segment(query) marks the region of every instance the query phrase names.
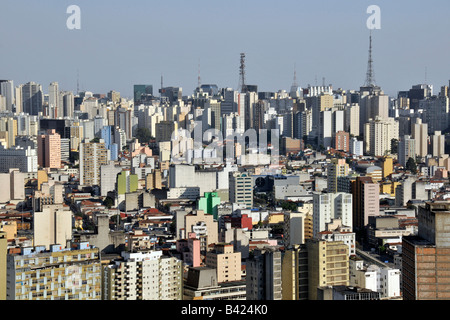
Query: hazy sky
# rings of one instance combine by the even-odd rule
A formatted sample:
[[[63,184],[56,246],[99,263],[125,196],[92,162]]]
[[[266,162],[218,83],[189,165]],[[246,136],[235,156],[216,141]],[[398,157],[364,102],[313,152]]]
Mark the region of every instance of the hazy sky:
[[[400,90],[406,90],[415,84],[427,82],[435,85],[435,92],[450,80],[450,0],[417,1],[413,0],[346,0],[276,0],[169,0],[159,1],[137,0],[122,1],[114,0],[0,0],[0,79],[13,79],[16,85],[32,81],[40,83],[47,94],[49,82],[58,81],[62,90],[76,91],[78,69],[81,89],[103,94],[111,90],[119,91],[123,96],[132,97],[133,84],[153,84],[155,94],[159,88],[162,74],[165,86],[182,86],[184,95],[191,95],[197,84],[199,64],[202,84],[213,83],[221,87],[238,88],[240,52],[246,52],[246,83],[258,85],[259,91],[289,90],[293,80],[294,66],[296,66],[298,84],[303,86],[326,83],[336,88],[357,89],[364,83],[367,66],[369,31],[365,24],[370,15],[366,11],[369,5],[378,5],[381,10],[381,29],[373,31],[373,53],[376,83],[393,96]],[[81,30],[69,30],[65,24],[70,15],[65,12],[69,5],[78,5],[81,10]]]

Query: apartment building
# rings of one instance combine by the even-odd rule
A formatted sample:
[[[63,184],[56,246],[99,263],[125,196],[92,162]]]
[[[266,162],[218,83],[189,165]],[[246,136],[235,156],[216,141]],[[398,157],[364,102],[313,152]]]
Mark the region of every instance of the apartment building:
[[[99,249],[90,247],[89,243],[73,243],[73,248],[65,249],[60,245],[52,245],[49,250],[45,250],[44,246],[22,248],[21,252],[16,254],[8,254],[7,259],[7,300],[101,300],[101,266]]]
[[[103,300],[182,300],[182,261],[173,257],[163,256],[162,251],[140,251],[138,252],[122,252],[121,255],[123,259],[115,261],[111,264],[105,267],[103,271],[103,285],[102,292]]]

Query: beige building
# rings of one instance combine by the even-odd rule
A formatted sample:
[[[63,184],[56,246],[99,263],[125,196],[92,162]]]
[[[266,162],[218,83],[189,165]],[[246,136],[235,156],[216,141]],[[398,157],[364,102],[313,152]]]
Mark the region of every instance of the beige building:
[[[0,173],[0,183],[1,187],[0,198],[0,203],[6,203],[12,200],[25,200],[25,174],[19,171],[19,169],[9,169],[9,173]]]
[[[393,118],[389,118],[385,119],[383,118],[377,117],[374,119],[370,119],[364,126],[364,136],[365,152],[373,156],[383,156],[389,154],[391,151],[391,139],[399,139],[399,123]]]
[[[73,249],[69,250],[65,250],[59,245],[53,245],[48,252],[41,247],[24,248],[20,254],[8,254],[7,261],[7,300],[101,300],[101,265],[99,252],[98,248],[89,248],[89,243],[77,243]]]
[[[182,300],[182,288],[183,282],[182,261],[173,257],[163,256],[162,251],[140,251],[138,252],[122,252],[123,260],[114,261],[114,263],[105,267],[103,271],[103,286],[102,290],[103,300]]]
[[[96,185],[100,186],[100,166],[108,164],[109,160],[109,152],[105,145],[104,140],[100,139],[98,143],[86,141],[80,144],[80,185],[85,186],[92,186]]]
[[[347,176],[349,173],[349,166],[346,162],[346,159],[331,159],[331,163],[328,164],[327,169],[327,188],[329,193],[333,193],[337,192],[337,179],[338,177]]]
[[[428,124],[426,123],[422,123],[422,119],[418,118],[416,118],[416,122],[411,125],[411,135],[412,137],[415,141],[416,146],[415,150],[416,152],[416,156],[425,157],[428,153]]]
[[[61,204],[53,204],[51,205],[44,205],[41,212],[34,212],[34,244],[37,246],[43,246],[48,250],[52,244],[60,244],[66,249],[66,243],[72,239],[72,214],[69,208]]]
[[[195,233],[197,238],[201,240],[201,251],[206,252],[211,244],[218,243],[218,223],[214,219],[212,214],[207,214],[201,210],[196,210],[184,216],[184,235],[180,238],[187,238],[189,233]]]
[[[17,223],[16,221],[11,219],[12,220],[6,220],[0,221],[0,232],[2,232],[6,233],[6,238],[9,240],[15,239],[17,236]]]
[[[319,240],[316,239],[307,241],[308,259],[309,293],[309,300],[317,300],[317,289],[324,286],[349,285],[349,262],[348,245],[340,241],[332,242],[324,240]]]
[[[226,282],[240,281],[242,277],[241,270],[241,252],[234,252],[233,245],[231,244],[220,243],[214,245],[214,249],[208,252],[207,251],[205,263],[207,267],[211,267],[217,269],[217,280],[219,283]]]

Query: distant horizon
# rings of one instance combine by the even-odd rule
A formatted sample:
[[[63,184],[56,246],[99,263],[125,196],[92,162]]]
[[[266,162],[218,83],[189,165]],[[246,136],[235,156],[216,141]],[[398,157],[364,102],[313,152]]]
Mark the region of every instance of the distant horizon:
[[[227,0],[224,4],[203,0],[171,0],[155,3],[143,0],[121,1],[116,0],[74,1],[49,0],[38,2],[26,0],[3,3],[0,15],[1,42],[0,78],[14,81],[15,86],[33,81],[42,85],[44,93],[48,93],[48,85],[55,80],[62,90],[76,92],[78,73],[80,90],[103,94],[113,90],[128,98],[133,98],[133,84],[152,84],[156,97],[163,76],[165,87],[182,87],[184,96],[193,95],[199,74],[202,84],[215,84],[221,88],[229,87],[238,90],[240,53],[246,53],[246,84],[257,85],[260,92],[290,90],[296,72],[298,85],[303,88],[312,85],[328,85],[345,90],[358,90],[364,84],[367,67],[370,31],[365,23],[370,16],[366,11],[370,5],[379,5],[381,16],[381,28],[372,30],[375,82],[389,97],[396,97],[399,91],[405,91],[418,84],[433,84],[434,94],[443,86],[449,84],[450,70],[448,55],[450,44],[448,40],[450,1],[435,0],[430,3],[402,0],[394,1],[380,0],[375,2],[363,0],[334,1],[326,0],[315,3],[298,0],[282,0],[275,3],[267,0]],[[81,13],[81,30],[69,30],[65,24],[70,16],[65,10],[72,4],[78,5]]]

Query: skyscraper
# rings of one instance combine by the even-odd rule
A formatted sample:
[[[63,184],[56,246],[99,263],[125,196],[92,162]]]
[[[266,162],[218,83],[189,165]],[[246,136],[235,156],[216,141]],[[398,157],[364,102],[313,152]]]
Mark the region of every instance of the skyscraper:
[[[428,153],[428,125],[427,123],[423,123],[421,118],[417,117],[415,121],[411,126],[411,134],[412,138],[416,141],[416,155],[422,157],[426,157]]]
[[[446,300],[450,299],[450,276],[448,272],[450,269],[450,234],[447,227],[450,223],[450,203],[447,201],[438,201],[434,202],[428,202],[418,207],[418,236],[404,236],[402,239],[402,291],[404,300]]]
[[[441,131],[435,131],[433,136],[431,137],[432,139],[432,153],[433,157],[440,157],[444,155],[445,153],[445,135],[443,135],[442,136]]]
[[[6,111],[8,111],[12,112],[15,103],[15,95],[14,82],[11,80],[0,80],[0,95],[1,95],[6,98],[5,99],[5,107]]]
[[[415,159],[416,152],[415,139],[412,139],[409,135],[405,135],[399,142],[398,147],[398,161],[401,165],[406,166],[406,164],[409,158]]]
[[[337,181],[338,177],[347,176],[349,173],[349,165],[347,164],[345,159],[332,159],[330,163],[328,164],[327,169],[327,190],[329,193],[333,193],[337,192]]]
[[[340,192],[332,193],[324,193],[322,194],[317,192],[313,194],[313,237],[316,237],[319,232],[326,230],[326,224],[337,218],[341,219],[343,225],[351,228],[353,225],[352,216],[353,218],[353,205],[352,194]]]
[[[393,118],[384,119],[379,117],[371,120],[365,124],[364,130],[364,134],[365,152],[373,156],[383,156],[391,152],[391,145],[392,139],[398,139],[399,127],[399,123]]]
[[[357,232],[363,232],[364,228],[368,223],[370,216],[375,216],[379,215],[379,184],[373,181],[371,177],[358,177],[353,181],[351,182],[351,186],[353,198],[353,230]]]
[[[22,86],[22,105],[23,103],[22,111],[31,115],[37,115],[42,112],[43,100],[43,93],[41,85],[34,82],[28,82]]]
[[[248,208],[253,208],[253,179],[250,174],[246,173],[234,172],[229,172],[229,198],[231,203],[243,204]]]
[[[62,107],[60,104],[60,97],[59,86],[58,82],[51,82],[49,86],[49,102],[48,100],[49,106],[49,110],[50,114],[49,115],[53,118],[58,118],[63,117],[63,112]]]
[[[328,286],[349,285],[349,261],[348,246],[342,241],[331,241],[312,239],[307,241],[308,260],[309,300],[317,300],[317,288],[319,287]]]
[[[37,139],[38,159],[38,165],[44,168],[61,168],[61,136],[53,129],[47,131],[47,133],[43,135],[39,135]]]
[[[95,185],[100,186],[100,166],[108,164],[109,160],[109,155],[104,142],[101,138],[98,143],[94,142],[88,142],[87,140],[80,144],[80,185],[85,186],[93,186]]]

